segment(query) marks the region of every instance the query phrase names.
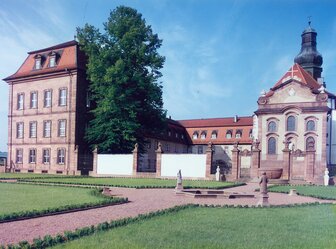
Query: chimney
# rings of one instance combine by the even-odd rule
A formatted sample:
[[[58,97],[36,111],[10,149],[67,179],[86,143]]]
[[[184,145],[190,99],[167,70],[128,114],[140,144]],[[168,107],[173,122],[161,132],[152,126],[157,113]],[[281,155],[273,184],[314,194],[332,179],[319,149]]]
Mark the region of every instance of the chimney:
[[[235,115],[234,118],[234,122],[235,124],[238,120],[238,115]]]

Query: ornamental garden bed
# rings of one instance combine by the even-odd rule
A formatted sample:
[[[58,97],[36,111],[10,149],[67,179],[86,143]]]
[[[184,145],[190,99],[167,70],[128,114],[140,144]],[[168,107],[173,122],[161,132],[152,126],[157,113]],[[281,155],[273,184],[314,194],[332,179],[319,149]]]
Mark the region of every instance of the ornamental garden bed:
[[[336,186],[327,186],[307,185],[277,185],[269,187],[269,191],[272,192],[285,193],[289,193],[290,189],[296,189],[298,195],[314,197],[315,198],[330,200],[336,200]]]
[[[121,198],[115,198],[103,196],[100,189],[94,189],[70,187],[41,186],[33,185],[10,183],[0,183],[0,198],[1,202],[0,215],[0,222],[6,222],[49,215],[51,215],[88,209],[123,203],[127,202],[127,199]]]
[[[130,178],[108,177],[58,177],[56,178],[30,179],[20,179],[20,181],[31,182],[47,183],[62,184],[85,185],[100,186],[123,187],[132,188],[176,188],[176,180],[172,179],[141,178]],[[183,184],[184,188],[220,189],[238,186],[244,185],[244,183],[227,182],[223,182],[200,180],[183,180]]]
[[[327,204],[323,205],[315,204],[297,206],[264,208],[226,207],[209,207],[194,205],[181,206],[144,215],[133,218],[127,218],[120,220],[102,223],[96,226],[82,228],[75,231],[67,231],[54,237],[48,235],[43,238],[36,238],[32,245],[23,240],[20,244],[23,248],[45,248],[51,246],[55,248],[135,248],[243,248],[282,248],[333,248],[336,243],[334,232],[336,228],[335,205]]]

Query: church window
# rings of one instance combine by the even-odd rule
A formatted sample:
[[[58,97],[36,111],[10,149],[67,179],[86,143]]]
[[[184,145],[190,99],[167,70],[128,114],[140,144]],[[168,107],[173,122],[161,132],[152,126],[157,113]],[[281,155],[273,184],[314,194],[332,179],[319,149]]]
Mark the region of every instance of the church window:
[[[206,131],[203,131],[201,134],[201,139],[205,139],[207,134]]]
[[[229,129],[226,133],[226,137],[227,139],[231,139],[232,137],[232,131],[230,130]]]
[[[296,129],[296,120],[294,116],[289,116],[287,119],[287,131],[295,131]]]
[[[276,132],[276,123],[273,121],[272,121],[268,123],[268,132]]]
[[[198,139],[198,132],[196,130],[193,134],[192,138],[194,139]]]
[[[309,131],[315,131],[315,122],[313,120],[309,120],[306,125],[306,130]]]
[[[235,138],[241,138],[242,136],[242,131],[241,130],[237,130],[235,136]]]
[[[276,154],[276,139],[274,137],[270,137],[268,140],[268,154]]]
[[[314,150],[315,148],[315,139],[312,137],[308,137],[306,140],[306,150]]]
[[[217,139],[217,131],[212,131],[211,138],[212,139]]]

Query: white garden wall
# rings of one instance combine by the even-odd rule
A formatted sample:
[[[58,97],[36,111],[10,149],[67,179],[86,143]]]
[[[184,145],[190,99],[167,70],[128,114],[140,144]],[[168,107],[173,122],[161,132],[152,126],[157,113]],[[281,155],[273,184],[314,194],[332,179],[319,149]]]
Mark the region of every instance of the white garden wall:
[[[176,177],[179,170],[181,169],[182,177],[199,178],[204,178],[206,170],[206,154],[162,154],[161,165],[161,177]]]
[[[100,175],[132,175],[133,165],[133,155],[131,154],[102,154],[98,154],[97,161],[97,174]]]

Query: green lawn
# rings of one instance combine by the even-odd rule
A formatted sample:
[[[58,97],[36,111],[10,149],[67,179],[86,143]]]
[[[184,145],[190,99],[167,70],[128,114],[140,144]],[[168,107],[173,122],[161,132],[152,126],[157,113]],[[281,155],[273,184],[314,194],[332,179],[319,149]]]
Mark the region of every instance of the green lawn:
[[[0,173],[0,179],[17,179],[34,178],[42,178],[59,177],[64,177],[64,175],[59,175],[43,174],[25,173]]]
[[[83,188],[42,186],[23,184],[0,183],[0,216],[6,214],[35,210],[44,210],[49,208],[53,208],[70,205],[97,202],[105,199],[103,197],[92,195],[92,189]]]
[[[296,189],[299,194],[301,195],[308,196],[325,199],[330,199],[335,200],[336,198],[336,186],[324,186],[304,185],[300,186],[281,185],[277,186],[271,186],[268,191],[275,192],[288,193],[290,189]]]
[[[99,177],[101,178],[93,177],[68,177],[64,178],[55,178],[33,179],[28,181],[40,182],[57,183],[77,184],[100,185],[105,185],[121,187],[147,188],[153,187],[160,188],[174,188],[176,185],[176,180],[157,179],[151,178],[115,178]],[[236,183],[228,182],[205,181],[187,180],[183,180],[183,186],[186,188],[223,188],[227,187],[236,186]]]
[[[313,206],[282,208],[190,208],[176,213],[167,214],[144,221],[117,228],[104,232],[98,232],[93,235],[60,245],[54,248],[70,248],[74,249],[97,248],[142,248],[181,248],[185,249],[192,248],[254,248],[258,249],[269,248],[300,248],[304,249],[335,248],[336,242],[336,205],[317,205]]]

